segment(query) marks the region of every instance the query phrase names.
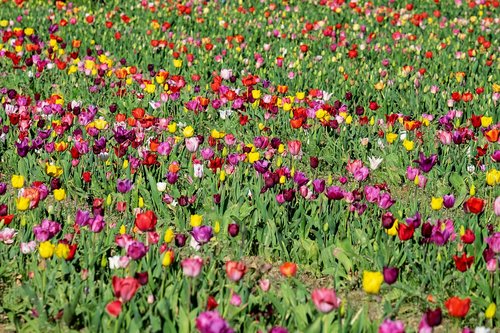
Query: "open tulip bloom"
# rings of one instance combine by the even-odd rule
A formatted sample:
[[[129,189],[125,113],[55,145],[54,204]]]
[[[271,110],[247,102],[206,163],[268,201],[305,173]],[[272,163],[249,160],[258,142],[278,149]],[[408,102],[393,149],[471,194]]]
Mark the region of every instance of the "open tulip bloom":
[[[0,1],[0,286],[2,302],[0,331],[64,330],[97,332],[146,331],[227,333],[232,332],[431,332],[436,326],[443,331],[494,331],[499,322],[500,210],[500,39],[499,0],[411,1],[361,1],[327,0],[305,1],[45,1]]]

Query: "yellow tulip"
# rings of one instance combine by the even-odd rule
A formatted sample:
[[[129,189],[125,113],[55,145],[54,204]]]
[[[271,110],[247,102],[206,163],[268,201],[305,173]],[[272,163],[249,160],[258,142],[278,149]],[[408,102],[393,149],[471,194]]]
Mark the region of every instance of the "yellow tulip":
[[[384,280],[383,274],[380,272],[363,271],[363,282],[362,280],[363,289],[366,293],[371,294],[378,294],[380,290],[380,288]]]
[[[220,181],[223,182],[225,181],[226,177],[226,172],[223,170],[221,170],[219,177]]]
[[[386,135],[386,139],[388,143],[392,144],[398,137],[398,135],[394,133],[387,133]]]
[[[25,197],[20,197],[16,199],[16,207],[18,211],[25,211],[29,208],[30,204],[30,199]]]
[[[393,225],[390,229],[386,229],[386,233],[390,236],[394,236],[398,235],[398,228],[399,220],[398,222],[397,218],[393,224]]]
[[[259,90],[252,90],[252,97],[255,99],[259,99],[261,96],[261,91]]]
[[[45,168],[46,174],[50,176],[51,177],[57,178],[61,176],[63,172],[63,171],[62,167],[61,167],[51,164],[46,163]]]
[[[214,233],[218,234],[220,231],[220,223],[219,221],[215,221],[214,224],[214,225],[213,229]]]
[[[58,243],[55,247],[54,254],[59,258],[65,259],[68,257],[70,250],[68,245],[63,243]]]
[[[249,163],[253,164],[254,163],[259,160],[260,156],[260,153],[258,152],[251,152],[247,154],[248,159]]]
[[[179,68],[182,66],[183,61],[180,59],[174,59],[173,61],[174,67]]]
[[[203,217],[202,215],[194,214],[195,215],[191,215],[190,220],[190,225],[193,227],[199,227],[202,223]]]
[[[404,148],[408,151],[410,151],[414,149],[414,142],[406,139],[403,142],[403,144]]]
[[[183,133],[184,137],[188,138],[193,136],[194,134],[194,128],[192,126],[188,126],[184,128]]]
[[[65,190],[61,188],[62,189],[57,189],[53,191],[54,197],[57,201],[61,201],[65,199],[66,198],[66,194]]]
[[[172,242],[175,236],[174,232],[172,228],[168,228],[165,234],[164,239],[165,242],[168,243]]]
[[[496,312],[496,304],[494,303],[490,303],[485,312],[485,318],[490,319],[491,319],[495,316]]]
[[[442,209],[444,200],[442,197],[432,197],[431,202],[431,208],[436,211]]]
[[[13,175],[11,179],[11,183],[13,187],[18,189],[23,187],[24,183],[24,177],[21,175]]]
[[[50,258],[53,256],[54,252],[54,245],[49,242],[50,241],[46,241],[39,244],[39,253],[41,257],[45,259]]]
[[[481,118],[481,125],[482,127],[486,127],[490,126],[493,120],[493,118],[491,117],[484,116],[482,117]]]
[[[177,124],[174,122],[170,123],[169,122],[168,129],[169,133],[175,133],[177,129]]]
[[[162,262],[162,266],[166,267],[170,266],[173,262],[174,256],[174,254],[172,250],[167,250],[164,254],[164,255]]]

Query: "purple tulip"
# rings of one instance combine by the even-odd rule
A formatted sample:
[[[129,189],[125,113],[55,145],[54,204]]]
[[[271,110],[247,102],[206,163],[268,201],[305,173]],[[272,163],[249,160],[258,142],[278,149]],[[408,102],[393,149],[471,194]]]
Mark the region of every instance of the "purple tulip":
[[[212,227],[208,226],[201,226],[197,227],[194,227],[191,233],[196,242],[202,245],[208,243],[213,236],[213,231]]]
[[[196,327],[200,333],[234,333],[234,331],[224,319],[220,315],[217,311],[207,311],[201,313],[196,319]]]
[[[127,256],[128,256],[134,260],[138,260],[145,256],[148,250],[148,249],[142,242],[138,241],[133,241],[128,245],[127,250]]]
[[[409,227],[411,224],[415,230],[417,228],[420,226],[421,222],[421,216],[419,212],[415,212],[417,213],[412,217],[406,218],[406,221]]]
[[[419,167],[422,172],[426,173],[430,172],[434,165],[437,163],[438,159],[437,154],[433,154],[428,157],[425,156],[423,152],[420,152],[418,161],[416,160],[412,161],[416,163],[420,166]]]
[[[455,202],[455,198],[453,194],[449,194],[451,195],[444,195],[443,198],[443,203],[444,207],[448,208],[452,208],[454,206]]]
[[[309,180],[304,173],[300,171],[296,171],[294,174],[293,179],[295,183],[299,186],[301,186],[307,183]]]
[[[381,209],[388,209],[395,203],[395,199],[394,201],[389,193],[384,193],[379,196],[378,205]]]
[[[214,156],[214,152],[211,148],[207,147],[208,148],[201,149],[201,155],[204,160],[209,160]]]
[[[340,200],[344,198],[344,192],[340,187],[336,186],[331,186],[327,188],[325,194],[329,200]]]
[[[314,191],[317,193],[322,193],[325,189],[325,180],[323,179],[315,179],[312,184],[313,186]]]
[[[117,191],[120,193],[126,193],[130,191],[132,189],[133,185],[130,179],[118,179],[117,182]]]
[[[4,195],[6,192],[7,188],[7,184],[2,182],[0,184],[0,195]]]
[[[367,186],[364,188],[364,192],[366,200],[371,203],[375,203],[378,202],[379,197],[380,193],[380,189],[376,187],[372,186]]]
[[[75,223],[81,227],[88,225],[88,224],[90,217],[90,212],[78,209],[76,213],[75,219]]]

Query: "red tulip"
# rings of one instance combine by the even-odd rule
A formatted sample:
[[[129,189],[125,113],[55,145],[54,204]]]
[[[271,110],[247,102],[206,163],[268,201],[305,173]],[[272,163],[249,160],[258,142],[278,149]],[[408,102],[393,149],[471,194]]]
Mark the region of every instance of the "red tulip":
[[[449,314],[453,317],[455,317],[462,318],[466,316],[470,308],[471,299],[469,298],[461,299],[455,296],[450,298],[445,302],[445,305],[448,310]]]
[[[114,317],[118,317],[122,310],[122,305],[121,301],[117,300],[107,303],[106,310],[108,313],[110,315]]]
[[[236,282],[240,280],[244,275],[245,274],[247,269],[244,263],[240,262],[232,261],[227,261],[226,264],[226,272],[229,279]]]
[[[475,239],[475,235],[473,231],[470,229],[466,229],[464,235],[461,236],[461,240],[466,244],[470,244],[474,243]]]
[[[113,290],[115,295],[118,299],[124,302],[129,301],[133,297],[140,286],[138,280],[132,277],[120,278],[116,276],[113,276],[112,281]]]
[[[460,272],[464,272],[473,264],[474,260],[474,256],[469,257],[468,258],[464,252],[462,255],[462,256],[459,257],[455,255],[453,258],[455,262],[456,267]]]
[[[484,200],[479,198],[474,197],[470,197],[464,204],[464,208],[466,212],[469,212],[475,214],[480,214],[484,209],[484,204],[485,204]]]
[[[153,231],[155,228],[157,222],[157,218],[154,212],[149,210],[143,213],[141,213],[137,214],[135,222],[135,226],[140,230],[144,232],[149,231]]]
[[[286,277],[290,277],[295,276],[295,275],[297,271],[297,265],[294,263],[288,262],[286,262],[280,266],[280,271],[282,275]]]
[[[401,241],[405,241],[411,239],[413,236],[415,230],[413,226],[414,225],[407,225],[403,223],[400,223],[398,226],[398,236]]]

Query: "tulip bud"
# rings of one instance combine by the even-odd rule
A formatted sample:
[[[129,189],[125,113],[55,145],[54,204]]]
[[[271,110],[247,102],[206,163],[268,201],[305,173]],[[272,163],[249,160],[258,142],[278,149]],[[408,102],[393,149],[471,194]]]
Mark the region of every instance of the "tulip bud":
[[[232,223],[228,225],[228,233],[229,233],[231,237],[236,237],[239,233],[239,225],[235,223]]]
[[[398,277],[399,271],[399,269],[394,267],[384,267],[383,270],[384,282],[390,285],[396,282]]]

